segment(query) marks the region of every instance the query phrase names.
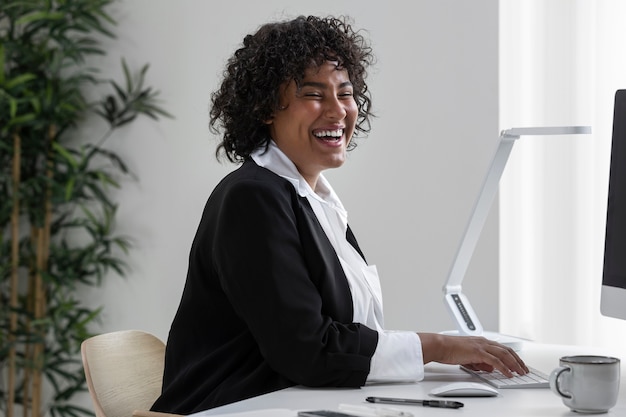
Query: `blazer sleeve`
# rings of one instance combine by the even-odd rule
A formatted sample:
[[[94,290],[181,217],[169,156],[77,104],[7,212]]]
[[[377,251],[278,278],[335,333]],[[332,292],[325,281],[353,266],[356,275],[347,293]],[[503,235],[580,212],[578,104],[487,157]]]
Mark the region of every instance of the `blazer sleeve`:
[[[247,324],[263,356],[274,370],[298,384],[313,386],[360,386],[365,383],[370,367],[370,360],[376,348],[378,333],[373,330],[352,321],[352,301],[348,285],[337,258],[306,200],[296,194],[293,186],[286,181],[276,183],[255,179],[246,179],[233,184],[224,195],[218,216],[219,220],[212,248],[216,271],[223,289],[236,312]]]

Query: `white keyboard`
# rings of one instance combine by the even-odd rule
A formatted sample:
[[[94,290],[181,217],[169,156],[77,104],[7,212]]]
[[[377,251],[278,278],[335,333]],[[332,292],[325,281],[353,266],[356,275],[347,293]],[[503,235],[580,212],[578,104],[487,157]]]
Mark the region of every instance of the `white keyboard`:
[[[529,367],[529,373],[525,375],[516,375],[511,378],[507,377],[497,370],[492,372],[480,371],[475,371],[465,367],[461,366],[461,369],[479,378],[483,381],[499,389],[518,388],[544,388],[549,387],[549,377],[540,371]]]

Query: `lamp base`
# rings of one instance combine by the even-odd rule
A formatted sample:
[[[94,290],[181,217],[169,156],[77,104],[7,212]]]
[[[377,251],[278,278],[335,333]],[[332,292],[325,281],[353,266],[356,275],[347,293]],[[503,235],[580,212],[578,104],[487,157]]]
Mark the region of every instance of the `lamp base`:
[[[523,339],[495,332],[485,331],[480,335],[486,338],[497,342],[503,345],[510,347],[516,351],[521,351],[525,339]],[[440,332],[440,334],[458,336],[467,336],[462,334],[457,330],[451,330],[447,331]]]

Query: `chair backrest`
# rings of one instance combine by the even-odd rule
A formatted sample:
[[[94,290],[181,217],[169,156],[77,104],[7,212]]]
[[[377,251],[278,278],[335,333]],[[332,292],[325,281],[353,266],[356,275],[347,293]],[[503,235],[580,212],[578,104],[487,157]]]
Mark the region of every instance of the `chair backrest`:
[[[89,392],[93,401],[96,417],[130,417],[135,410],[148,410],[160,394],[164,367],[165,343],[152,334],[135,330],[124,330],[99,335],[86,339],[81,346],[82,360]]]

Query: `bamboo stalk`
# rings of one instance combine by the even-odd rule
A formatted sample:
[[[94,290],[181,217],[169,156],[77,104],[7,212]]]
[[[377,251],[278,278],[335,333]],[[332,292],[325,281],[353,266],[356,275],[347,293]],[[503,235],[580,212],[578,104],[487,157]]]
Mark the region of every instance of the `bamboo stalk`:
[[[35,320],[43,318],[43,301],[44,295],[42,273],[45,267],[44,262],[44,227],[38,227],[36,233],[36,267],[34,279],[34,316]],[[44,348],[43,348],[44,342],[37,342],[34,347],[32,356],[33,362],[31,405],[31,415],[34,417],[39,417],[41,405],[42,385],[42,368]],[[38,335],[42,338],[46,336],[41,333]]]
[[[44,270],[48,269],[50,249],[51,226],[52,222],[52,189],[50,184],[52,183],[54,171],[52,153],[52,145],[56,136],[56,125],[51,125],[48,132],[50,145],[48,151],[46,166],[46,174],[48,181],[48,185],[46,189],[46,194],[44,206],[45,208],[44,229],[43,242],[44,246],[43,257]],[[42,315],[47,309],[47,298],[43,296],[42,303]]]
[[[13,209],[11,219],[11,259],[10,298],[10,317],[8,341],[9,339],[8,370],[7,417],[13,417],[14,413],[16,369],[16,357],[15,336],[17,329],[18,287],[19,257],[19,220],[20,204],[19,192],[21,167],[21,139],[18,133],[14,133],[13,138],[14,148],[12,172],[13,182]]]
[[[38,230],[37,241],[37,268],[35,280],[35,318],[40,319],[45,316],[47,308],[47,302],[46,291],[42,275],[48,268],[48,264],[50,249],[50,240],[52,217],[52,196],[51,183],[53,179],[52,144],[55,139],[56,133],[56,125],[50,125],[48,131],[48,150],[45,163],[47,181],[43,204],[44,210],[44,225]],[[42,381],[43,378],[42,371],[44,365],[45,343],[45,334],[40,334],[42,342],[36,345],[34,354],[35,364],[35,372],[33,376],[32,386],[33,390],[32,395],[32,403],[31,412],[34,417],[39,417],[41,413]]]
[[[30,335],[32,330],[32,323],[30,317],[34,317],[35,305],[34,307],[35,279],[36,265],[32,264],[29,265],[26,304],[26,310],[28,313],[25,323],[25,333]],[[34,373],[32,366],[26,366],[23,370],[23,396],[24,400],[23,409],[23,417],[28,417],[30,406],[32,378]],[[34,363],[35,348],[31,343],[27,343],[24,348],[24,357],[25,363]],[[32,224],[29,238],[32,246],[36,248],[37,234],[37,228]]]

